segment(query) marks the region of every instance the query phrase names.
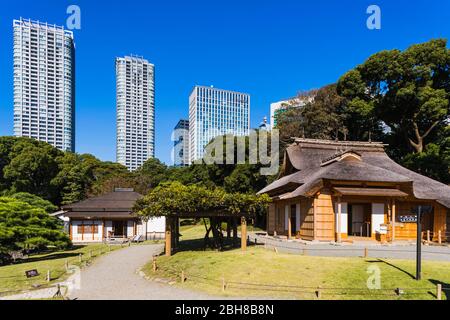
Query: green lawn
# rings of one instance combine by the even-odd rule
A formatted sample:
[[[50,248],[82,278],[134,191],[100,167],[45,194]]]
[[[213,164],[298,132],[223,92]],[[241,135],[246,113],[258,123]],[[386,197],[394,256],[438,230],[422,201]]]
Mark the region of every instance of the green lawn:
[[[69,277],[65,270],[65,266],[66,260],[69,265],[75,265],[79,266],[89,262],[96,257],[100,255],[108,252],[108,246],[103,244],[92,244],[83,246],[76,246],[72,249],[36,255],[32,255],[27,259],[12,265],[0,266],[0,295],[5,295],[22,290],[30,289],[37,285],[50,285],[59,282]],[[27,279],[25,275],[25,270],[37,269],[39,276]],[[51,271],[52,282],[46,282],[47,270]],[[111,245],[111,251],[122,248],[117,245]],[[80,252],[82,255],[82,261],[80,264],[79,257]]]
[[[321,299],[435,299],[434,295],[437,282],[441,282],[450,287],[450,263],[442,262],[423,262],[423,281],[414,281],[415,261],[362,258],[338,258],[316,257],[276,253],[260,247],[251,247],[244,253],[239,249],[220,252],[210,250],[204,251],[199,248],[185,247],[186,251],[179,252],[170,257],[161,256],[157,258],[158,271],[154,273],[150,262],[143,270],[150,276],[172,278],[178,285],[214,294],[235,297],[241,296],[304,299],[317,299],[316,293],[317,287],[321,287],[320,291]],[[381,290],[367,290],[368,268],[375,266],[380,269]],[[202,237],[204,233],[204,226],[185,227],[181,231],[184,240],[189,239],[188,243],[197,237]],[[394,288],[400,288],[406,293],[399,296],[395,294]],[[184,271],[187,281],[180,284],[181,271]],[[222,276],[227,284],[224,293],[222,289]]]

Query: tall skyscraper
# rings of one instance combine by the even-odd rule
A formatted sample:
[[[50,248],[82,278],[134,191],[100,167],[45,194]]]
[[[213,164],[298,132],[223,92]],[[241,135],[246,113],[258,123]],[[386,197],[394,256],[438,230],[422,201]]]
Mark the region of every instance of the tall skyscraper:
[[[173,160],[175,166],[190,166],[189,157],[189,120],[181,119],[177,124],[174,129],[173,137],[174,143],[174,147]]]
[[[14,43],[14,135],[20,137],[28,137],[47,142],[52,145],[64,151],[75,151],[75,49],[73,33],[63,27],[20,18],[22,19],[13,21]]]
[[[131,172],[140,167],[147,159],[154,157],[155,129],[155,124],[154,65],[150,63],[142,57],[134,56],[125,56],[127,57],[116,58],[116,90],[117,112],[117,147],[116,152],[117,162],[124,164]]]
[[[213,87],[199,86],[195,86],[189,98],[189,114],[190,162],[203,158],[204,152],[204,148],[212,139],[220,135],[231,134],[238,136],[248,135],[250,124],[250,97],[248,94],[219,89]]]

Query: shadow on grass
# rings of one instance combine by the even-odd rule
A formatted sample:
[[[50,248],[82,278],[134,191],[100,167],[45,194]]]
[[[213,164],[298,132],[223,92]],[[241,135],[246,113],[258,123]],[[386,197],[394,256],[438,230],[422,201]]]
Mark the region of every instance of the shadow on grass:
[[[44,252],[36,253],[32,255],[25,259],[16,261],[14,264],[16,265],[26,263],[43,261],[48,260],[61,259],[75,257],[79,255],[79,252],[73,252],[75,251],[83,248],[87,246],[84,245],[80,245],[78,246],[74,246],[63,251]]]
[[[375,260],[367,260],[367,262],[372,263],[383,263],[387,265],[404,273],[413,279],[415,279],[415,276],[409,272],[391,263],[381,259],[377,259]]]
[[[224,239],[223,244],[221,249],[214,249],[206,245],[203,238],[199,239],[180,240],[177,248],[176,248],[175,252],[192,251],[219,251],[223,252],[240,248],[240,239],[239,237],[236,245],[234,245],[232,239]],[[253,244],[249,244],[250,247]]]
[[[442,285],[442,300],[450,300],[450,283],[444,283],[441,281],[440,281],[433,279],[429,279],[430,282],[435,285],[440,284]],[[435,297],[436,297],[436,294],[434,293],[430,293]]]

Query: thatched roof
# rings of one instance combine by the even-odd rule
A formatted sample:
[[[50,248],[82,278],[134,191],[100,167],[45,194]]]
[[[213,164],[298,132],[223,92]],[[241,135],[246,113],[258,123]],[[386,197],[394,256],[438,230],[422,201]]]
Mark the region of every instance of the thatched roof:
[[[280,198],[286,199],[301,196],[310,196],[320,189],[323,185],[324,180],[354,181],[363,182],[380,182],[412,185],[413,195],[418,199],[435,200],[450,209],[450,187],[439,182],[411,171],[401,166],[388,157],[384,150],[385,145],[377,142],[340,142],[323,140],[303,139],[295,139],[295,143],[287,148],[282,172],[277,180],[259,192],[274,195],[285,192]]]

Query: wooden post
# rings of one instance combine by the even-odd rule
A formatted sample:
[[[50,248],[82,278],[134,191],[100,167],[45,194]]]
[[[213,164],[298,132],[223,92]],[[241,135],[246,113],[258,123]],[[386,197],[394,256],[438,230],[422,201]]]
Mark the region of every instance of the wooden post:
[[[67,272],[69,268],[68,261],[66,258],[65,263],[65,268],[66,272]]]
[[[291,220],[290,212],[288,209],[288,227],[287,225],[288,229],[288,239],[291,239],[292,235],[292,231]]]
[[[82,255],[80,252],[79,257],[79,261],[81,264],[82,260]]]
[[[231,237],[231,223],[230,225],[231,220],[229,217],[227,220],[227,230],[226,228],[227,239],[230,239]]]
[[[181,283],[184,283],[185,281],[186,280],[184,271],[181,271]]]
[[[172,219],[171,217],[167,217],[166,219],[165,234],[165,255],[167,256],[171,256],[172,244]]]
[[[367,258],[368,256],[368,250],[367,246],[364,250],[364,258]]]
[[[177,247],[179,246],[180,238],[180,218],[177,218]]]
[[[157,270],[157,265],[156,258],[157,257],[153,256],[152,264],[153,272],[156,272]]]
[[[51,281],[51,272],[49,269],[47,272],[47,280],[46,278],[47,282],[49,282]]]
[[[430,244],[430,230],[427,230],[427,244]]]
[[[438,233],[438,243],[441,244],[442,244],[442,239],[441,230],[439,230]]]
[[[391,242],[394,242],[395,240],[395,236],[396,236],[395,232],[396,218],[396,203],[394,198],[392,201],[392,229]]]
[[[247,245],[247,224],[246,219],[245,217],[241,217],[241,247],[242,251],[246,251]]]
[[[437,300],[441,300],[442,298],[442,284],[438,283],[436,289],[436,294]]]
[[[225,292],[226,286],[225,278],[226,277],[222,276],[222,292]]]
[[[341,238],[341,225],[342,207],[341,199],[339,196],[338,201],[338,215],[337,220],[338,218],[337,225],[337,242],[340,243],[341,243],[342,239]]]

